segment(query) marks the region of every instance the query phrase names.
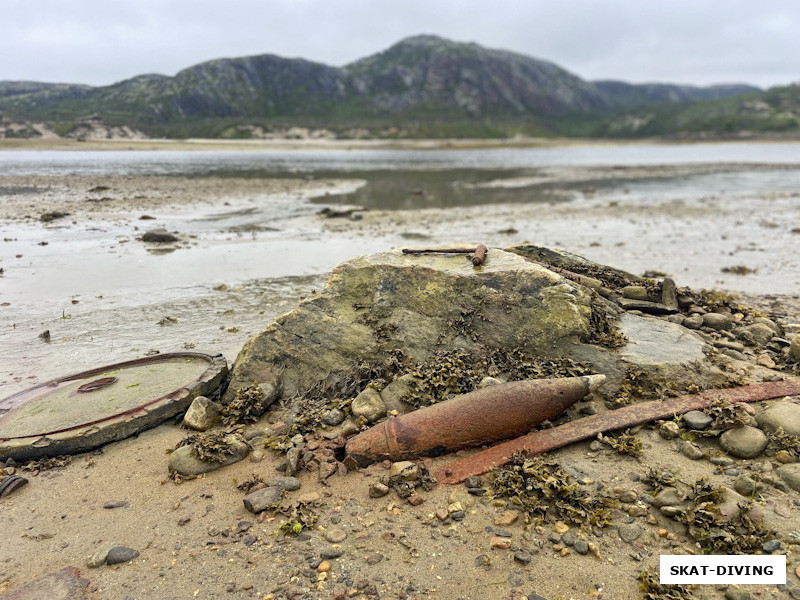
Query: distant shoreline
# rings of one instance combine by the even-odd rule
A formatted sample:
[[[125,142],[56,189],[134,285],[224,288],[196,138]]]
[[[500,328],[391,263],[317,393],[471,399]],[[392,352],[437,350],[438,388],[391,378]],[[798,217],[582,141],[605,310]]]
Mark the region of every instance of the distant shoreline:
[[[379,139],[357,140],[305,139],[235,140],[213,139],[114,139],[79,141],[67,138],[22,139],[18,138],[0,138],[0,152],[6,150],[26,150],[35,151],[58,150],[87,151],[160,151],[164,150],[181,151],[220,151],[265,150],[269,151],[314,150],[441,150],[515,148],[539,148],[581,146],[626,146],[649,145],[769,143],[800,143],[800,137],[761,137],[725,139],[669,139],[657,138],[635,139],[547,138],[522,137],[505,139]]]

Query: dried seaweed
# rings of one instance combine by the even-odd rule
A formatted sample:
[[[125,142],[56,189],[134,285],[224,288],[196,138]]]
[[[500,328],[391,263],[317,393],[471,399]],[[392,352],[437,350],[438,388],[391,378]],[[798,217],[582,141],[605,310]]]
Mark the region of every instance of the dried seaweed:
[[[653,490],[654,494],[657,494],[664,489],[671,487],[675,487],[677,480],[674,474],[670,471],[664,470],[657,468],[649,467],[646,475],[641,478],[641,481],[646,485]]]
[[[745,407],[739,403],[732,403],[728,400],[724,398],[718,398],[713,400],[711,406],[704,411],[713,421],[710,427],[703,431],[692,432],[703,437],[716,437],[729,429],[746,425],[750,422],[750,416]]]
[[[773,452],[777,452],[781,451],[786,452],[791,456],[796,458],[800,458],[800,437],[792,435],[786,434],[780,425],[775,431],[767,431],[765,432],[769,441],[767,448]]]
[[[227,404],[223,404],[221,408],[222,420],[225,425],[248,424],[256,422],[263,412],[263,402],[265,395],[259,383],[254,381],[251,385],[240,388],[235,394],[234,398],[230,400]]]
[[[61,455],[63,456],[51,457],[45,457],[28,461],[17,466],[17,468],[23,471],[30,472],[41,472],[56,468],[62,468],[71,463],[73,456],[67,455]]]
[[[253,474],[249,479],[237,485],[237,489],[244,491],[245,493],[249,493],[254,487],[265,482],[264,478],[257,474]]]
[[[650,572],[649,570],[644,570],[639,574],[637,578],[640,582],[640,589],[643,593],[644,600],[690,600],[694,597],[691,591],[687,588],[683,586],[668,584],[660,585],[658,575]]]
[[[286,535],[298,535],[304,530],[309,530],[313,528],[317,522],[319,518],[314,502],[299,502],[289,508],[280,507],[275,511],[288,517],[288,518],[282,522],[276,531],[276,534],[280,532]]]
[[[604,303],[596,292],[592,292],[592,296],[589,329],[589,336],[583,341],[609,348],[619,348],[625,346],[628,342],[627,337],[623,334],[619,324],[619,319],[618,315],[605,308]]]
[[[223,463],[229,457],[235,453],[230,440],[230,436],[235,435],[233,431],[216,431],[191,435],[180,441],[175,447],[175,449],[187,445],[191,446],[192,454],[202,461]]]
[[[608,435],[604,435],[600,432],[597,436],[597,440],[615,450],[620,454],[626,454],[637,458],[643,454],[643,446],[641,441],[634,435],[630,433],[630,428],[624,431],[616,434]]]
[[[602,528],[611,524],[611,508],[616,506],[616,501],[608,495],[592,495],[580,484],[570,482],[570,476],[562,470],[559,465],[543,456],[535,456],[528,458],[521,454],[516,454],[505,466],[494,469],[492,483],[495,496],[506,498],[536,520],[544,521],[548,519],[560,520],[582,526],[594,525]]]

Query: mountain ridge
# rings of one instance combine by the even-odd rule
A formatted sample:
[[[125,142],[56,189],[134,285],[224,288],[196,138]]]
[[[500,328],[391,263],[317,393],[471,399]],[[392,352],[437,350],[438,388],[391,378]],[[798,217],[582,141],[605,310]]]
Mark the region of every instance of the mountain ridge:
[[[482,131],[487,135],[503,135],[513,131],[549,135],[592,134],[593,129],[614,136],[613,128],[600,126],[619,111],[638,111],[644,108],[717,101],[761,90],[745,84],[724,84],[705,87],[670,84],[638,84],[609,80],[589,82],[549,61],[466,42],[457,42],[433,35],[417,35],[399,41],[386,49],[338,68],[300,58],[286,58],[271,54],[214,59],[184,68],[174,75],[143,74],[105,86],[35,82],[0,82],[0,111],[6,118],[57,123],[68,134],[69,124],[92,117],[107,123],[135,127],[151,135],[178,137],[205,129],[209,137],[245,135],[247,121],[267,127],[279,124],[366,128],[380,131],[438,126],[443,131]]]

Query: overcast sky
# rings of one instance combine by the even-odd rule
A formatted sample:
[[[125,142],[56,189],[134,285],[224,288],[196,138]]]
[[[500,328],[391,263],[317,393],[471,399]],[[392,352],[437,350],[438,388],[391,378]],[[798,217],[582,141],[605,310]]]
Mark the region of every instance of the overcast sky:
[[[585,79],[619,79],[636,82],[698,83],[744,82],[764,87],[800,81],[800,0],[396,0],[0,0],[0,80],[27,80],[105,85],[142,73],[174,74],[181,69],[209,59],[266,53],[303,58],[338,66],[384,49],[403,37],[424,33],[501,48],[552,61]]]

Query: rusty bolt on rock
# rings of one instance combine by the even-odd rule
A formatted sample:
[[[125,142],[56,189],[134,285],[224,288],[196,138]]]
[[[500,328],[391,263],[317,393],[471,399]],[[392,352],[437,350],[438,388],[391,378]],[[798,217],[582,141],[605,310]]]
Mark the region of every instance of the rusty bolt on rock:
[[[458,450],[504,439],[530,431],[534,426],[554,417],[597,388],[605,379],[604,374],[568,378],[518,381],[489,387],[468,393],[378,424],[351,439],[346,445],[346,454],[361,467],[386,459],[394,461],[424,456],[438,456]]]

